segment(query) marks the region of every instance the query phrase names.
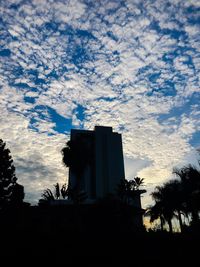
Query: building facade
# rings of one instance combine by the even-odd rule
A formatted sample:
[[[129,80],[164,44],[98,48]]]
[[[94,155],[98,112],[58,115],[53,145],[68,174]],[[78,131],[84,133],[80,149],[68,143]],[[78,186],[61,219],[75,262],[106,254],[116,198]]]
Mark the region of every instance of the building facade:
[[[84,151],[80,151],[80,159],[84,156],[85,165],[81,175],[80,184],[80,189],[87,194],[88,199],[94,200],[105,197],[109,194],[116,194],[117,185],[118,185],[121,179],[125,179],[124,166],[123,152],[122,143],[122,135],[116,132],[113,132],[112,127],[96,126],[95,127],[94,131],[71,129],[71,142],[80,142],[81,139],[84,143],[85,147]],[[72,188],[76,185],[77,181],[77,173],[73,170],[69,168],[69,182]]]

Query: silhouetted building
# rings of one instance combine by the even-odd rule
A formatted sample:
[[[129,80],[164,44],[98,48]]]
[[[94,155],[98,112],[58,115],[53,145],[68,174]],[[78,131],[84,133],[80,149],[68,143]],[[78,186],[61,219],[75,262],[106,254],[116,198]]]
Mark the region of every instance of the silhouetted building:
[[[80,184],[80,190],[86,192],[89,200],[94,200],[105,197],[109,194],[116,194],[116,188],[118,183],[119,185],[120,179],[125,179],[124,169],[124,165],[122,143],[122,139],[121,134],[112,131],[112,127],[96,126],[94,130],[95,131],[71,129],[71,141],[75,141],[77,139],[82,139],[87,145],[88,151],[82,151],[80,157],[88,157],[87,163],[82,174]],[[77,175],[70,167],[69,172],[69,182],[72,188],[76,185],[77,181]]]

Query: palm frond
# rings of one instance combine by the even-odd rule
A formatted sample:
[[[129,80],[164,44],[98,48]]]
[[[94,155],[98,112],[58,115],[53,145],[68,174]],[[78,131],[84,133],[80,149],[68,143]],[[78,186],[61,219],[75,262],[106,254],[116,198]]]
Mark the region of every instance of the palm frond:
[[[43,199],[48,201],[51,200],[55,200],[55,198],[52,192],[48,187],[47,189],[45,189],[41,196],[42,196]]]

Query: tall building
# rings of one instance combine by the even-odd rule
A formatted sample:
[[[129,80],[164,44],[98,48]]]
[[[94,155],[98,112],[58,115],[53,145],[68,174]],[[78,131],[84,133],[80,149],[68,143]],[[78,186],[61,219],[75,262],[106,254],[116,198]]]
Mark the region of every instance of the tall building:
[[[89,199],[97,199],[101,198],[106,197],[109,193],[116,194],[116,189],[121,179],[125,179],[124,166],[122,143],[122,139],[121,134],[112,131],[112,127],[96,126],[95,127],[94,131],[71,129],[71,141],[76,143],[77,142],[83,141],[85,145],[85,151],[80,151],[80,157],[84,157],[85,163],[81,176],[80,183],[80,189],[85,192],[86,192]],[[72,188],[76,185],[77,181],[77,173],[71,167],[69,170],[69,182]]]

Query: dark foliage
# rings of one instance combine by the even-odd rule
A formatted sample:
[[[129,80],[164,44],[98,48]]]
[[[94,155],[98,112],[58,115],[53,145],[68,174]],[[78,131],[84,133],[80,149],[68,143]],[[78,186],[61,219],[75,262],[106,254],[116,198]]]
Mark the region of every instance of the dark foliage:
[[[140,190],[140,188],[144,183],[144,179],[142,178],[136,177],[132,180],[121,179],[119,184],[117,185],[116,192],[118,196],[123,203],[130,204],[135,201],[138,196],[139,198],[139,195],[146,192],[146,190]]]
[[[10,154],[10,150],[6,148],[6,144],[1,138],[0,141],[0,208],[4,208],[10,206],[16,206],[20,205],[23,201],[24,195],[24,189],[22,185],[20,185],[16,182],[17,180],[15,173],[15,169],[12,158]]]
[[[69,182],[68,185],[68,194],[69,198],[75,202],[81,202],[87,198],[87,196],[85,192],[81,192],[81,186],[80,188],[81,180],[82,176],[84,175],[84,171],[88,163],[90,163],[93,159],[93,153],[91,148],[91,144],[87,141],[87,137],[83,138],[82,136],[77,136],[75,140],[71,140],[67,142],[65,147],[61,150],[63,157],[63,162],[65,166],[70,168],[70,171],[74,173],[76,177],[76,183],[72,186]]]
[[[40,205],[42,203],[47,203],[51,201],[59,200],[60,199],[64,199],[68,198],[69,194],[69,191],[66,185],[67,184],[63,184],[60,188],[60,184],[59,183],[55,183],[57,184],[54,184],[54,191],[48,188],[44,190],[41,196],[43,197],[39,200]]]
[[[0,227],[5,230],[1,235],[1,252],[10,264],[13,258],[15,264],[24,262],[33,264],[37,266],[39,263],[45,266],[51,264],[58,266],[117,266],[175,266],[198,266],[198,244],[200,240],[198,233],[171,234],[166,232],[147,232],[134,230],[130,227],[129,214],[130,210],[121,205],[114,199],[107,199],[95,205],[73,205],[58,207],[32,207],[24,208],[14,214],[6,214],[7,218],[0,219]],[[11,258],[7,257],[10,255],[10,240],[12,240],[13,249]],[[120,213],[121,207],[123,212]]]
[[[194,166],[190,165],[186,166],[179,169],[175,168],[172,172],[180,179],[171,180],[165,183],[161,186],[157,186],[154,191],[151,195],[156,204],[148,208],[147,213],[150,217],[150,223],[159,218],[161,225],[162,230],[165,222],[167,222],[169,226],[170,231],[172,232],[172,221],[173,217],[178,218],[181,232],[188,228],[183,224],[183,217],[190,219],[190,225],[199,225],[200,201],[200,170]]]

